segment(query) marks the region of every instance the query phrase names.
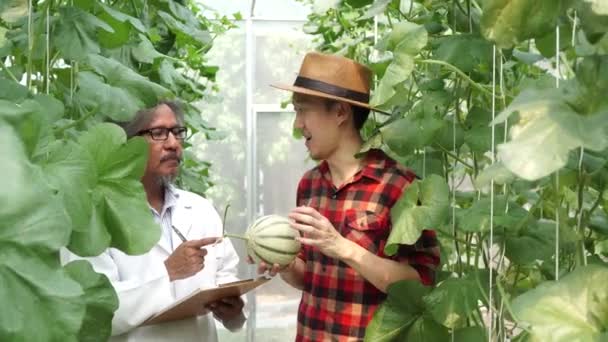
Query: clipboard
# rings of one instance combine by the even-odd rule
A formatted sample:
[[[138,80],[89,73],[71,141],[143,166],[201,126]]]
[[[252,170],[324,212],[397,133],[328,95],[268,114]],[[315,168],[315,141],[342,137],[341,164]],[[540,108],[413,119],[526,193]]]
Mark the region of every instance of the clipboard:
[[[221,284],[216,288],[204,289],[200,289],[195,291],[186,297],[174,303],[148,319],[141,324],[143,326],[179,320],[199,316],[206,304],[228,297],[240,296],[248,292],[269,281],[271,279],[262,276],[254,279],[241,280],[229,283]]]

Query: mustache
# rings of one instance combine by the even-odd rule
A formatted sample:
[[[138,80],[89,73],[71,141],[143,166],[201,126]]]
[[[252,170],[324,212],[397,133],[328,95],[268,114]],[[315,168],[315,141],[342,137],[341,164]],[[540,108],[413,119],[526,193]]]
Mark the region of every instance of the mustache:
[[[169,153],[162,157],[161,156],[160,162],[166,162],[164,161],[174,160],[181,164],[182,162],[182,156],[177,154],[178,153]]]

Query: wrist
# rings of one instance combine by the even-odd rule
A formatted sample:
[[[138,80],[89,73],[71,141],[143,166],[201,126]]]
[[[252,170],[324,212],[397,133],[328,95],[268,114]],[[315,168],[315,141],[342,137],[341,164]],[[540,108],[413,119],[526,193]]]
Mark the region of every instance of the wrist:
[[[283,275],[292,273],[298,258],[296,257],[292,262],[285,266],[280,269],[279,270],[279,274]]]
[[[355,262],[359,259],[360,253],[359,253],[362,247],[350,240],[343,238],[342,246],[340,249],[340,254],[338,258],[344,262],[350,264]]]

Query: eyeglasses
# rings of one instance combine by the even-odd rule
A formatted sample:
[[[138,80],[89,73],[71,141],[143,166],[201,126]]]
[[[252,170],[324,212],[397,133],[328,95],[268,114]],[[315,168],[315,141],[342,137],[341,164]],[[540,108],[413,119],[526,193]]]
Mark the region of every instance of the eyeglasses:
[[[170,128],[162,127],[151,128],[146,130],[138,131],[138,135],[148,134],[153,140],[160,141],[164,141],[168,139],[169,132],[171,132],[175,138],[179,140],[183,140],[187,138],[187,127],[174,127]]]

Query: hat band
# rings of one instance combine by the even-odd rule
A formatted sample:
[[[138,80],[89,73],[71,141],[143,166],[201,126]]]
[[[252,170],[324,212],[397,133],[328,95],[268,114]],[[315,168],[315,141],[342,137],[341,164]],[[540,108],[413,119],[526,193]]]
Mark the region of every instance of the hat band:
[[[322,92],[331,95],[359,102],[368,103],[369,101],[369,94],[364,93],[348,89],[321,81],[308,78],[300,76],[298,76],[294,82],[294,86],[305,88]]]

